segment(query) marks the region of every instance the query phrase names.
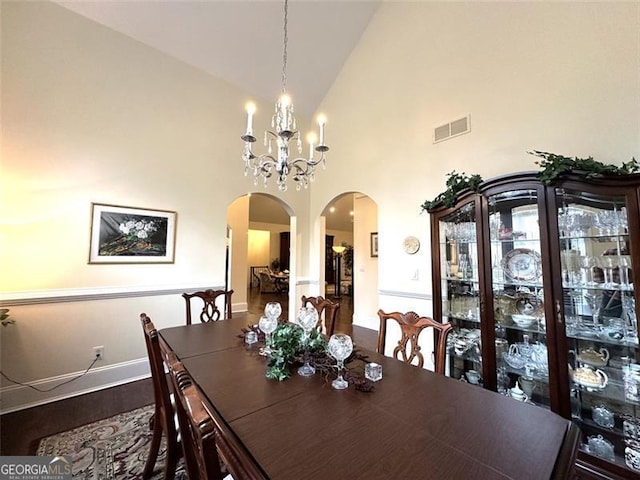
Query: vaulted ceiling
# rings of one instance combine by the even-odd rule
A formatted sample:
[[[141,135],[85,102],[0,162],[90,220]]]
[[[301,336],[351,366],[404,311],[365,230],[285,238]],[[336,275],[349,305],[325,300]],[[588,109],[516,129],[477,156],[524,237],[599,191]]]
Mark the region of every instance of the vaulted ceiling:
[[[283,43],[284,2],[271,0],[145,1],[76,1],[54,0],[60,5],[100,24],[246,90],[249,96],[275,102],[281,90]],[[287,89],[293,99],[298,117],[309,122],[383,0],[289,0],[288,17]],[[250,221],[289,224],[289,216],[278,203],[264,195],[255,195],[250,202]],[[327,229],[352,231],[353,195],[346,195],[327,207],[326,218]],[[240,112],[245,105],[239,105]]]
[[[262,0],[232,0],[107,1],[76,1],[56,0],[57,4],[231,83],[262,99],[274,102],[281,91],[281,80],[283,53],[284,1]],[[327,1],[289,0],[288,33],[287,89],[293,99],[298,117],[309,121],[327,92],[379,6],[382,0],[353,0]]]

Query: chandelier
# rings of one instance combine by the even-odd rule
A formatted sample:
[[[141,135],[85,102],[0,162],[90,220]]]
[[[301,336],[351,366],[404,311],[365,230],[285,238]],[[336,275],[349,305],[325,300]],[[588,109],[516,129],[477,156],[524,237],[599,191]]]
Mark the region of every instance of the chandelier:
[[[254,178],[254,186],[261,177],[266,188],[269,179],[272,175],[277,174],[277,184],[280,191],[287,191],[287,178],[291,175],[298,191],[303,187],[307,189],[309,182],[315,179],[315,167],[321,163],[324,169],[326,165],[325,153],[330,148],[324,144],[324,129],[326,118],[322,115],[318,117],[319,131],[319,140],[316,146],[316,135],[312,133],[306,138],[309,143],[309,153],[308,158],[302,156],[302,144],[296,124],[293,105],[286,91],[287,44],[288,0],[284,1],[284,30],[282,80],[282,94],[275,105],[275,111],[272,117],[271,126],[272,130],[266,130],[264,134],[264,145],[267,149],[267,153],[255,155],[251,148],[251,144],[255,142],[256,138],[253,134],[253,116],[255,112],[255,106],[252,102],[247,105],[247,122],[246,133],[240,137],[245,143],[244,151],[242,156],[245,164],[245,177],[252,171]],[[295,143],[299,157],[290,150],[290,143]],[[318,158],[313,158],[318,151]]]

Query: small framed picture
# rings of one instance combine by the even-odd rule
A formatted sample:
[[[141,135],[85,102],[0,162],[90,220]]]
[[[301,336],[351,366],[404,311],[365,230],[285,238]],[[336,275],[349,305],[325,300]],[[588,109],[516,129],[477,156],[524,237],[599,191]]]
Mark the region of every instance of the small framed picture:
[[[111,264],[126,263],[174,263],[177,212],[92,203],[89,264],[107,263]]]
[[[370,247],[371,253],[371,257],[378,257],[378,232],[373,232],[369,235],[371,235],[370,243],[371,243]]]

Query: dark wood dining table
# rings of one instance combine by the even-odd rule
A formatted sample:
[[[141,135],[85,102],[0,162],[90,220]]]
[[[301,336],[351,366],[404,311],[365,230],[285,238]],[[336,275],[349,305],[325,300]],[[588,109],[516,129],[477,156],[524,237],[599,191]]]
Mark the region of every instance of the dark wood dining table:
[[[240,468],[234,472],[235,477],[278,480],[377,479],[526,479],[569,478],[578,447],[579,431],[571,422],[547,410],[522,403],[491,391],[465,383],[362,349],[361,353],[383,366],[383,377],[371,392],[358,391],[353,386],[341,391],[331,388],[331,379],[319,374],[309,377],[293,376],[281,382],[265,379],[266,358],[258,354],[260,344],[248,348],[239,336],[248,318],[235,318],[231,320],[166,328],[160,331],[165,347],[175,352],[207,398],[207,406]],[[363,369],[362,361],[355,361],[348,368]]]

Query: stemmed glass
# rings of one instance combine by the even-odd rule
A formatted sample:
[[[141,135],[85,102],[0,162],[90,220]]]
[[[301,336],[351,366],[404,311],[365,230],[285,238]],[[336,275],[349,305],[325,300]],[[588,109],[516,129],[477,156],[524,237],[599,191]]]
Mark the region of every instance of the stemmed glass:
[[[305,346],[305,363],[298,370],[298,374],[302,376],[310,376],[315,374],[316,370],[313,366],[309,364],[308,353],[308,345],[310,333],[317,325],[319,317],[318,313],[315,307],[310,305],[306,307],[301,307],[298,313],[297,318],[298,323],[302,328],[304,332],[303,337],[303,343]]]
[[[265,334],[265,342],[264,346],[260,349],[259,354],[265,356],[267,356],[272,353],[272,351],[269,345],[271,333],[272,333],[276,330],[278,323],[277,317],[269,316],[261,316],[259,323],[259,327]]]
[[[582,256],[580,259],[580,267],[583,272],[582,279],[582,284],[588,286],[594,286],[596,282],[594,280],[593,269],[597,266],[597,262],[595,257],[591,256]]]
[[[338,378],[332,382],[332,387],[335,389],[346,389],[348,386],[348,382],[343,378],[342,373],[344,366],[344,360],[350,356],[353,350],[353,344],[349,335],[343,334],[335,334],[330,337],[328,344],[328,352],[333,358],[337,360],[338,374]]]
[[[265,305],[264,314],[266,316],[272,318],[278,319],[280,316],[282,312],[282,307],[280,303],[278,302],[269,302]]]

